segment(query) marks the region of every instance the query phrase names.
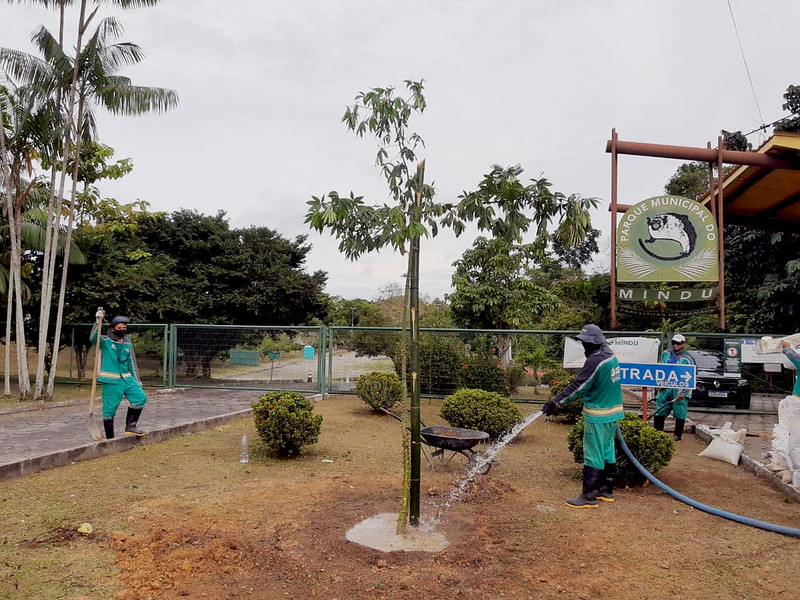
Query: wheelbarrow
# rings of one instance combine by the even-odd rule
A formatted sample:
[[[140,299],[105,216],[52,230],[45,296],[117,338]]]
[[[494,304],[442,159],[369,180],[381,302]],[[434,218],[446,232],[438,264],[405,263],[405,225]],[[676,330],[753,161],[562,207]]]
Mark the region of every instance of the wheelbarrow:
[[[479,443],[489,439],[489,434],[481,431],[443,426],[429,426],[419,430],[422,441],[429,449],[425,456],[432,470],[436,471],[447,466],[456,453],[466,457],[471,468],[480,467],[476,474],[486,474],[494,464],[499,464],[492,459],[486,460],[483,453],[475,451],[473,447]]]
[[[489,439],[489,434],[481,431],[443,426],[426,426],[422,423],[423,427],[420,431],[421,442],[428,447],[429,451],[423,453],[431,469],[435,471],[446,467],[456,454],[460,454],[467,458],[471,469],[480,464],[476,474],[486,474],[492,466],[500,463],[492,459],[484,460],[485,454],[472,450],[474,446],[481,442]],[[402,418],[388,410],[381,407],[381,411],[402,423]]]

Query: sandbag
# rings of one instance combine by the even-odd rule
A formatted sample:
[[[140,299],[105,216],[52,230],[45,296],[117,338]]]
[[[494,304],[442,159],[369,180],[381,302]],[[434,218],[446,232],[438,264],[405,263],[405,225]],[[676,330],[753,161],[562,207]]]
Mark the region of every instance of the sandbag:
[[[789,431],[787,427],[777,422],[773,427],[773,433],[771,445],[772,449],[768,452],[772,464],[783,469],[789,468],[789,454],[788,439]]]
[[[731,422],[726,422],[719,434],[698,456],[705,457],[729,463],[733,465],[738,465],[743,449],[742,443],[746,435],[746,429],[743,428],[736,431],[732,431]]]
[[[800,334],[794,334],[780,338],[764,337],[756,340],[756,349],[757,353],[762,354],[779,353],[783,350],[781,345],[783,341],[790,343],[793,347],[800,344]]]
[[[800,408],[800,400],[797,396],[789,395],[779,402],[778,409],[778,423],[790,429],[797,413]]]
[[[789,466],[795,471],[800,471],[800,407],[794,413],[790,419],[790,423],[788,433],[788,442]]]
[[[729,463],[733,465],[738,465],[743,448],[741,444],[726,441],[720,438],[716,438],[697,456],[705,457]]]

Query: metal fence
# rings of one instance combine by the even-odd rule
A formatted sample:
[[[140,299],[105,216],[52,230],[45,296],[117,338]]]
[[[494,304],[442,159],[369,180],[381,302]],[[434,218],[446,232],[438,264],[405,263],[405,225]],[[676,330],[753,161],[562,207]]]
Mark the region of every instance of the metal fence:
[[[225,388],[311,392],[353,393],[359,375],[374,371],[402,373],[403,356],[408,362],[407,340],[400,328],[242,326],[169,324],[129,324],[129,334],[133,341],[143,381],[147,386]],[[556,382],[567,372],[562,368],[565,337],[574,336],[577,331],[422,329],[420,343],[420,381],[422,393],[427,396],[445,396],[462,387],[478,387],[506,393],[516,400],[544,400],[548,392],[544,385]],[[65,326],[65,336],[70,342],[59,357],[57,381],[79,383],[91,378],[95,350],[88,343],[90,323]],[[795,372],[778,366],[744,362],[741,374],[750,384],[754,393],[790,394],[794,384]],[[740,335],[684,332],[689,347],[723,352],[725,340],[738,339],[745,343],[761,338],[764,334]],[[658,339],[663,350],[670,339],[658,332],[609,332],[608,337],[642,337]],[[11,374],[16,375],[16,352],[11,351]],[[4,373],[4,345],[0,347],[0,373]],[[35,350],[28,351],[30,367],[35,369]]]
[[[320,358],[320,350],[326,348],[326,329],[322,327],[303,327],[199,325],[170,325],[170,387],[234,388],[238,389],[312,391],[321,392],[323,388],[325,360]]]

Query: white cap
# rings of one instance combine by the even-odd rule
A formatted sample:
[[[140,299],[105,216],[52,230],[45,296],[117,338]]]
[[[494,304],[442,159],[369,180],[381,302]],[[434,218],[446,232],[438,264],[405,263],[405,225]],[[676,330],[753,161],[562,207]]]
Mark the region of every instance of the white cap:
[[[672,342],[685,343],[685,337],[681,334],[674,334],[671,340]]]

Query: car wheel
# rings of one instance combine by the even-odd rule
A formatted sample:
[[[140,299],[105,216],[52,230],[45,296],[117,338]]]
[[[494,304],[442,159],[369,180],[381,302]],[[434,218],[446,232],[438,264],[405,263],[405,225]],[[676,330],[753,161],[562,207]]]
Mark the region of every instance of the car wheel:
[[[751,395],[748,395],[737,398],[735,402],[735,408],[739,410],[749,410],[751,403]]]

